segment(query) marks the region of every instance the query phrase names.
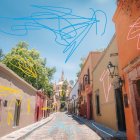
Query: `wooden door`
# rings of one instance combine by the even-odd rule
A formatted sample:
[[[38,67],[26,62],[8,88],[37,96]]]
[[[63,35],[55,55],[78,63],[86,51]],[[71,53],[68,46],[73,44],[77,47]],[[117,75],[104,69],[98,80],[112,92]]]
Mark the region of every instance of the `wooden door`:
[[[140,133],[140,79],[139,79],[133,82],[133,88],[135,100],[136,110],[138,123],[137,123],[139,131]]]
[[[19,124],[20,116],[21,102],[20,100],[16,99],[15,107],[14,120],[14,126],[18,126]]]
[[[116,105],[116,110],[117,118],[118,126],[118,130],[123,131],[127,130],[126,129],[125,118],[124,112],[123,99],[122,94],[122,90],[118,88],[119,89],[115,89],[115,93]]]

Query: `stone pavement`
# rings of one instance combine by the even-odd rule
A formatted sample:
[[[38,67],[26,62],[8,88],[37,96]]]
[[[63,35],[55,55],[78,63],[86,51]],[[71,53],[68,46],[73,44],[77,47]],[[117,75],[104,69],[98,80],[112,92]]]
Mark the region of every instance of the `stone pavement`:
[[[118,131],[114,131],[114,130],[109,128],[105,126],[95,122],[96,121],[90,120],[88,120],[82,117],[81,117],[74,115],[73,116],[74,118],[78,120],[79,120],[85,124],[101,136],[103,139],[108,140],[124,140],[128,139],[126,137],[126,133],[124,132]]]
[[[37,129],[47,123],[51,121],[55,115],[55,114],[56,113],[52,114],[48,117],[44,119],[43,119],[40,121],[25,127],[15,131],[7,135],[0,138],[0,140],[21,140],[22,139]]]
[[[23,139],[26,140],[102,140],[102,138],[96,133],[88,127],[83,123],[74,119],[76,118],[71,117],[73,116],[67,114],[64,112],[57,112],[52,120],[38,129],[33,132],[25,138]]]

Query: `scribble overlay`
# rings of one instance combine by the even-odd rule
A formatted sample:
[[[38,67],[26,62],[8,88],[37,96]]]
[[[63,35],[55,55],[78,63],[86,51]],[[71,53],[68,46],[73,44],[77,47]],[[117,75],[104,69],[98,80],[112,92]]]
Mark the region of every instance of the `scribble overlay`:
[[[96,10],[94,11],[91,7],[90,9],[91,13],[91,17],[85,17],[73,14],[73,13],[72,9],[68,8],[61,7],[47,6],[32,5],[31,7],[32,7],[37,11],[30,14],[30,16],[24,17],[0,17],[0,23],[4,21],[10,22],[11,24],[10,29],[8,30],[2,29],[0,26],[0,32],[10,35],[18,36],[22,36],[26,35],[32,30],[40,30],[42,29],[49,30],[54,33],[55,37],[55,42],[60,45],[64,46],[64,48],[63,53],[67,53],[67,56],[65,62],[66,63],[81,43],[87,35],[94,24],[95,26],[96,35],[99,34],[99,28],[100,28],[104,29],[100,33],[101,36],[105,33],[107,22],[107,17],[105,12],[101,10]],[[103,27],[100,26],[103,25]]]

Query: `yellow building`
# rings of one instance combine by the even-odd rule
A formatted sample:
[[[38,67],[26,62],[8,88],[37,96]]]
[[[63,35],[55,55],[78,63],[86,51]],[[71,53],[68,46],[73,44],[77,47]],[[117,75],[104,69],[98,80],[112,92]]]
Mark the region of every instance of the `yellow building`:
[[[101,123],[102,124],[117,131],[119,130],[121,131],[125,131],[125,120],[123,106],[123,100],[121,87],[119,84],[118,64],[118,52],[115,35],[114,36],[107,48],[104,52],[93,71],[93,94],[92,98],[93,102],[93,114],[95,122]],[[111,65],[113,69],[113,73],[111,70],[110,72]],[[112,76],[110,75],[113,74]]]

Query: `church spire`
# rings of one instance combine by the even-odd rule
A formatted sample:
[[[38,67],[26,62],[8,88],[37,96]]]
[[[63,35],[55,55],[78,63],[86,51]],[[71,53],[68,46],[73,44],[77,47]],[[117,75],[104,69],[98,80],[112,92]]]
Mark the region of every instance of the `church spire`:
[[[64,71],[62,69],[61,80],[62,81],[64,81]]]

